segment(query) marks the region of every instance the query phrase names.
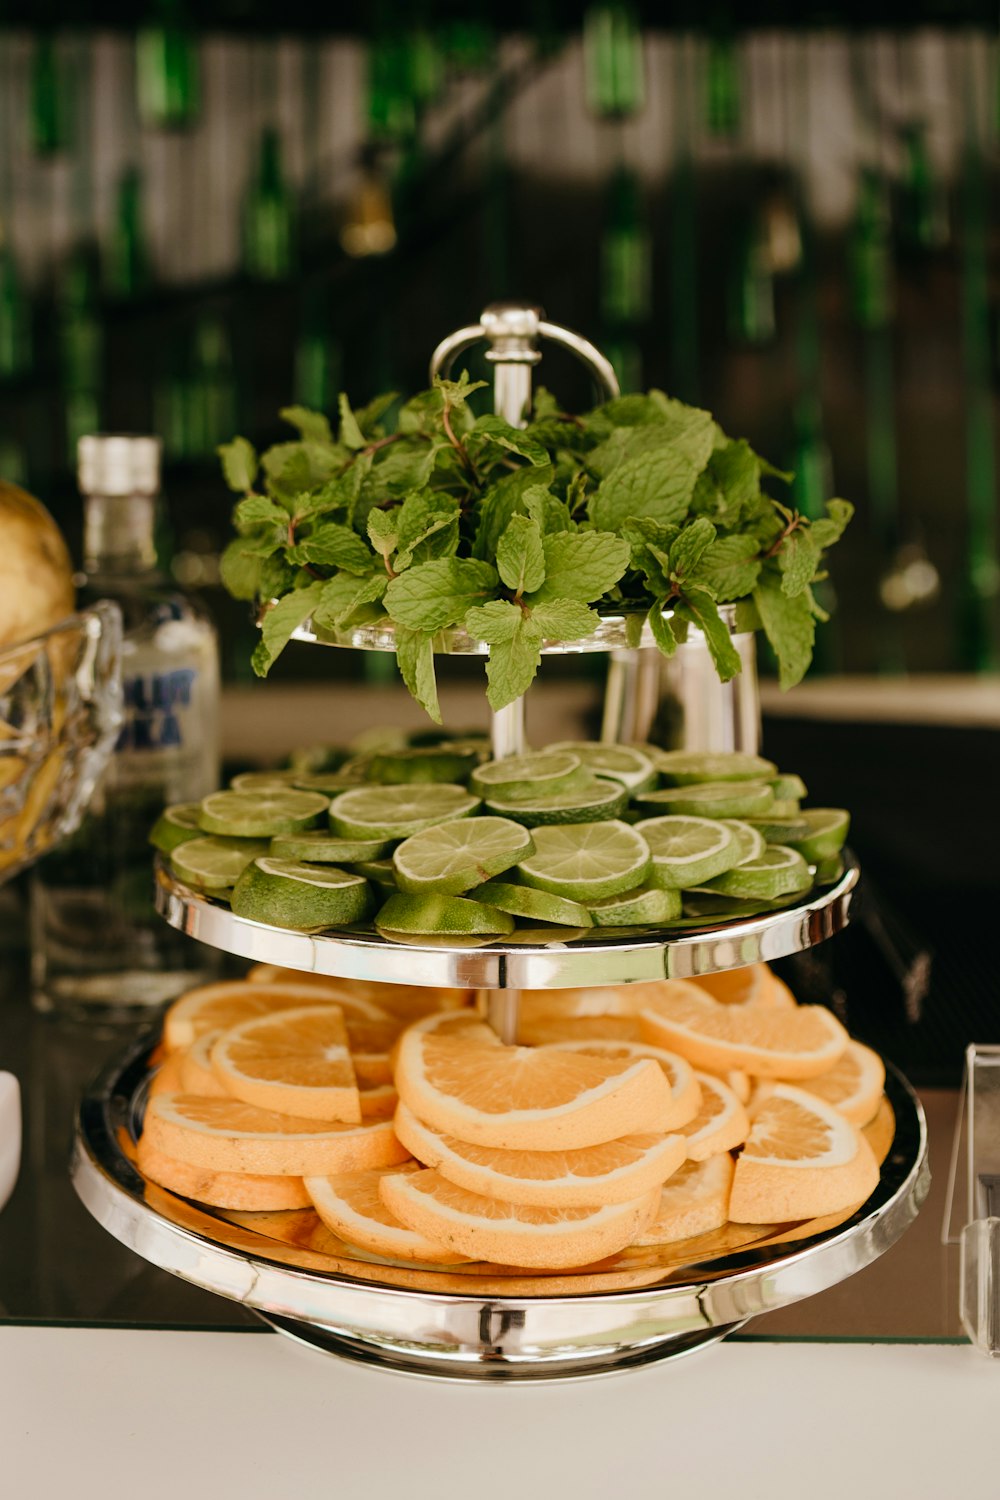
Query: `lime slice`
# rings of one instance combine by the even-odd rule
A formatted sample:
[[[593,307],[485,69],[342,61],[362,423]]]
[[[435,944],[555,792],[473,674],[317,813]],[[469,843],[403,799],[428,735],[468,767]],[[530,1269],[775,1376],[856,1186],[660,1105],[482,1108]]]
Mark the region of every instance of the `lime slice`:
[[[388,784],[453,783],[466,781],[478,763],[479,757],[475,751],[436,745],[380,752],[371,756],[365,768],[365,780],[371,783]]]
[[[328,799],[315,793],[281,788],[265,789],[257,791],[222,791],[211,794],[201,801],[200,824],[204,832],[237,837],[270,837],[278,834],[297,833],[311,827],[328,808]]]
[[[807,836],[787,841],[808,861],[812,862],[838,855],[846,840],[850,824],[850,814],[844,809],[819,808],[804,810],[800,815],[808,829]]]
[[[376,861],[391,851],[391,841],[379,839],[345,839],[323,830],[310,830],[300,834],[278,835],[272,838],[269,853],[276,858],[342,865],[362,861]]]
[[[414,788],[406,786],[361,787],[343,792],[335,798],[330,808],[331,824],[339,836],[389,839],[404,838],[442,822],[467,816],[479,806],[479,799],[461,786],[450,784],[430,784]]]
[[[533,852],[535,847],[530,832],[520,824],[504,818],[483,816],[466,818],[425,829],[402,842],[393,854],[396,882],[401,891],[413,894],[431,893],[457,895],[508,869]]]
[[[710,891],[700,891],[683,893],[683,905],[684,917],[676,926],[689,927],[712,925],[743,920],[774,910],[778,904],[762,900],[742,900]]]
[[[348,757],[348,752],[340,747],[321,745],[313,745],[298,748],[292,751],[289,757],[290,767],[298,773],[331,772],[340,767]]]
[[[186,842],[174,850],[170,858],[171,867],[180,880],[206,893],[226,891],[233,887],[245,868],[257,857],[269,853],[266,841],[246,839],[234,839],[212,836],[202,836]]]
[[[699,817],[667,816],[639,821],[635,830],[646,839],[652,856],[653,866],[650,883],[669,889],[683,889],[698,885],[733,867],[740,859],[740,843],[725,821]]]
[[[732,782],[718,781],[667,788],[643,794],[637,799],[645,810],[652,812],[725,818],[739,818],[745,816],[758,816],[767,812],[773,800],[773,792],[766,782]]]
[[[757,858],[764,853],[766,846],[766,841],[759,831],[746,822],[732,819],[721,819],[721,823],[732,831],[737,840],[740,850],[739,864]]]
[[[819,859],[816,863],[815,874],[815,885],[827,885],[832,884],[839,880],[844,872],[845,866],[844,861],[840,855],[834,855]]]
[[[491,880],[476,888],[476,899],[513,916],[531,921],[551,923],[574,928],[586,928],[593,924],[585,905],[527,886]]]
[[[629,793],[619,782],[595,776],[589,777],[565,790],[538,792],[516,798],[492,795],[487,798],[486,805],[489,810],[504,817],[514,819],[532,828],[543,825],[600,821],[618,818],[626,811]]]
[[[296,780],[296,772],[286,769],[244,772],[231,779],[230,789],[238,791],[251,791],[277,789],[291,787]]]
[[[149,835],[149,842],[162,853],[169,853],[185,841],[200,837],[203,831],[199,823],[200,803],[194,802],[173,805],[165,808],[156,821]]]
[[[806,798],[808,794],[807,788],[801,777],[795,774],[781,773],[770,781],[776,802],[783,800],[793,800],[800,801]]]
[[[588,904],[588,909],[595,924],[601,927],[611,927],[659,925],[674,921],[681,916],[681,896],[678,890],[653,887],[644,887]]]
[[[813,882],[807,863],[797,851],[781,845],[769,845],[764,854],[754,861],[743,864],[720,875],[711,881],[711,890],[746,899],[763,899],[768,900],[808,890]]]
[[[626,787],[634,795],[653,786],[656,780],[656,769],[650,757],[640,750],[632,746],[586,742],[562,742],[548,747],[550,751],[568,751],[578,756],[583,764],[590,772],[616,780]]]
[[[358,875],[330,866],[313,865],[303,862],[276,859],[269,856],[255,859],[241,874],[232,893],[232,910],[238,916],[279,927],[310,931],[347,925],[371,915],[375,905],[368,882]]]
[[[376,916],[375,925],[385,936],[461,936],[485,934],[505,935],[513,931],[514,921],[511,916],[494,907],[460,896],[396,894],[389,897]]]
[[[775,797],[766,815],[773,820],[790,820],[796,818],[800,812],[800,801],[796,798],[781,798]]]
[[[391,857],[370,860],[362,860],[350,863],[347,868],[367,879],[375,885],[389,892],[397,890],[394,864]]]
[[[650,869],[650,850],[642,834],[620,820],[536,828],[534,834],[535,852],[519,864],[518,869],[524,883],[549,893],[584,902],[596,900],[632,889],[644,881]]]
[[[523,795],[534,797],[558,792],[585,778],[580,757],[569,751],[547,751],[489,761],[473,770],[470,780],[470,787],[484,798],[497,796],[513,800]]]
[[[297,789],[315,792],[331,797],[346,789],[366,784],[362,768],[352,761],[340,768],[315,772],[296,772],[294,784]]]
[[[772,763],[755,755],[739,752],[659,751],[655,758],[656,766],[666,782],[672,785],[689,785],[707,782],[769,780],[777,775],[777,767]]]
[[[808,837],[808,825],[803,815],[799,813],[789,818],[775,818],[769,814],[762,817],[747,817],[744,821],[760,833],[768,844],[791,844],[800,839]]]

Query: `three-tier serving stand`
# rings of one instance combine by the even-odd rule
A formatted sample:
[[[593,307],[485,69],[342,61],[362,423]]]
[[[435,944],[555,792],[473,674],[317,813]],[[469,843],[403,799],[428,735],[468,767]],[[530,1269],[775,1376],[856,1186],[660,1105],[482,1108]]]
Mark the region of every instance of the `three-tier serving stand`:
[[[278,1329],[319,1348],[389,1368],[446,1377],[485,1380],[559,1378],[618,1370],[687,1352],[716,1340],[753,1316],[812,1295],[858,1271],[889,1248],[915,1217],[929,1186],[925,1121],[906,1079],[889,1067],[886,1089],[896,1131],[875,1192],[860,1210],[840,1221],[754,1228],[734,1225],[695,1241],[628,1251],[598,1265],[556,1275],[485,1266],[422,1268],[367,1255],[335,1239],[310,1213],[243,1214],[199,1207],[148,1182],[137,1172],[131,1148],[141,1124],[156,1036],[148,1032],[109,1065],[81,1100],[71,1171],[84,1204],[112,1234],[159,1267],[246,1305]],[[549,941],[536,929],[499,940],[389,941],[373,930],[313,934],[281,929],[238,917],[224,904],[184,886],[161,861],[155,871],[157,909],[173,927],[232,955],[302,971],[374,982],[471,989],[503,1041],[515,1039],[521,990],[623,984],[697,975],[790,956],[834,935],[845,926],[860,870],[849,857],[838,879],[791,906],[747,919],[640,936],[599,928]],[[744,668],[732,684],[720,684],[697,631],[666,672],[651,639],[624,616],[609,615],[586,642],[545,642],[543,655],[596,650],[610,655],[602,737],[608,741],[645,739],[662,691],[672,694],[688,748],[756,750],[759,719],[752,636],[733,634]],[[495,410],[514,426],[523,424],[541,337],[559,343],[584,360],[607,398],[619,394],[612,366],[592,344],[525,305],[498,304],[438,345],[431,374],[446,374],[459,353],[483,339],[495,374]],[[394,650],[391,622],[326,636],[304,625],[299,638],[355,649]],[[524,699],[493,715],[492,742],[496,759],[525,749]],[[487,648],[455,629],[435,642],[443,653],[485,653]]]

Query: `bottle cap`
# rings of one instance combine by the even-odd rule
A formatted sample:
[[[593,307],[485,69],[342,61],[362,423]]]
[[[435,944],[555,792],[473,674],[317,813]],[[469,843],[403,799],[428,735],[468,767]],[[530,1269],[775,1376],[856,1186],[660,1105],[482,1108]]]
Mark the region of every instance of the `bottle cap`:
[[[84,495],[116,496],[157,495],[160,485],[160,464],[161,442],[157,437],[117,434],[96,434],[80,437],[77,450],[77,471],[79,488]]]

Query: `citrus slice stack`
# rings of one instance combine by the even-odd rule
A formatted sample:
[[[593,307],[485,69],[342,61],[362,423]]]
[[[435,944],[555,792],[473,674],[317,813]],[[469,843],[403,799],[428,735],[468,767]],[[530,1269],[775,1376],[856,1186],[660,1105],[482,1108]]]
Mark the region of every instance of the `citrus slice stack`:
[[[198,1037],[191,1045],[171,1055],[177,1059],[179,1069],[178,1084],[174,1091],[206,1097],[228,1097],[229,1091],[216,1076],[211,1063],[211,1052],[217,1040],[224,1034],[220,1031],[209,1031]]]
[[[137,1167],[144,1176],[177,1195],[219,1208],[249,1212],[277,1212],[308,1207],[311,1201],[300,1177],[288,1175],[257,1175],[244,1172],[216,1171],[179,1160],[159,1149],[146,1131],[140,1138],[137,1148]]]
[[[246,983],[270,985],[289,982],[312,988],[318,988],[342,1005],[350,1001],[370,1002],[380,1009],[408,1022],[421,1015],[468,1005],[471,991],[457,988],[444,988],[336,978],[284,968],[276,965],[260,963],[253,966],[245,977]]]
[[[634,1244],[640,1246],[652,1246],[708,1233],[724,1226],[729,1218],[729,1205],[734,1173],[734,1160],[727,1151],[701,1160],[688,1160],[664,1185],[655,1217],[646,1230],[639,1235]]]
[[[517,1039],[521,1045],[539,1046],[572,1042],[601,1042],[610,1041],[635,1042],[642,1040],[637,1017],[626,1015],[588,1015],[559,1017],[541,1014],[536,1019],[530,1016],[519,1021]]]
[[[724,1004],[768,1004],[766,997],[772,976],[766,964],[758,962],[750,965],[692,977],[690,982],[704,989],[715,1000]]]
[[[652,1044],[625,1039],[595,1037],[588,1039],[571,1039],[555,1044],[558,1049],[621,1061],[634,1061],[646,1057],[657,1063],[663,1072],[670,1088],[670,1101],[659,1123],[659,1130],[672,1131],[688,1125],[701,1109],[701,1089],[692,1067],[682,1058]]]
[[[221,1033],[211,1052],[212,1069],[230,1095],[250,1105],[305,1119],[361,1123],[362,1115],[343,1014],[338,1006],[330,1004],[298,1008],[252,1019]]]
[[[399,1260],[435,1264],[458,1264],[469,1258],[448,1250],[441,1243],[406,1227],[387,1206],[380,1193],[381,1182],[386,1176],[413,1170],[407,1163],[401,1166],[326,1176],[309,1176],[304,1181],[307,1201],[311,1201],[323,1223],[342,1239],[368,1253]]]
[[[695,1077],[701,1089],[701,1103],[697,1114],[681,1129],[687,1140],[687,1154],[690,1161],[703,1161],[722,1152],[727,1152],[741,1146],[749,1133],[750,1121],[745,1108],[734,1091],[721,1080],[707,1072],[696,1072]]]
[[[874,1119],[880,1107],[885,1080],[885,1066],[877,1053],[852,1039],[842,1055],[829,1071],[814,1078],[803,1080],[798,1087],[830,1104],[855,1125],[864,1126]],[[773,1094],[778,1086],[769,1080],[760,1080],[753,1096],[753,1113]]]
[[[164,1019],[163,1042],[168,1051],[187,1046],[210,1030],[226,1030],[247,1020],[279,1011],[324,1003],[339,1004],[347,1016],[373,1021],[386,1019],[386,1012],[362,996],[353,996],[343,982],[322,980],[316,976],[303,976],[294,982],[281,979],[258,983],[241,980],[220,982],[196,988],[187,992],[171,1005]]]

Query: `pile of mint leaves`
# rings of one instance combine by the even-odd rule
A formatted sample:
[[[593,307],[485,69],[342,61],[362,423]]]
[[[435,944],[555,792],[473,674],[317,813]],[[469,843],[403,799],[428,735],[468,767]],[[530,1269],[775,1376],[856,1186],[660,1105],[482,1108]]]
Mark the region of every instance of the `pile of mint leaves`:
[[[582,416],[564,413],[551,393],[538,388],[526,427],[517,429],[496,415],[476,415],[468,399],[483,385],[463,377],[441,381],[402,405],[390,394],[355,412],[341,395],[336,434],[326,416],[295,406],[280,413],[299,435],[260,454],[241,436],[220,448],[226,482],[240,497],[232,515],[237,534],[221,556],[221,578],[232,596],[259,604],[261,636],[251,662],[264,677],[297,628],[309,619],[320,634],[389,618],[394,623],[399,669],[409,690],[436,722],[441,722],[434,672],[434,636],[455,625],[489,646],[487,697],[495,710],[520,697],[535,677],[543,641],[578,641],[594,632],[603,613],[626,614],[635,641],[647,617],[658,648],[670,657],[693,624],[703,632],[719,676],[727,682],[741,667],[718,605],[736,603],[738,628],[763,628],[777,656],[783,688],[799,682],[811,661],[816,620],[827,618],[813,595],[826,549],[840,537],[853,512],[848,501],[830,500],[825,517],[809,521],[761,487],[790,482],[741,440],[728,439],[709,413],[653,391],[616,398]]]

